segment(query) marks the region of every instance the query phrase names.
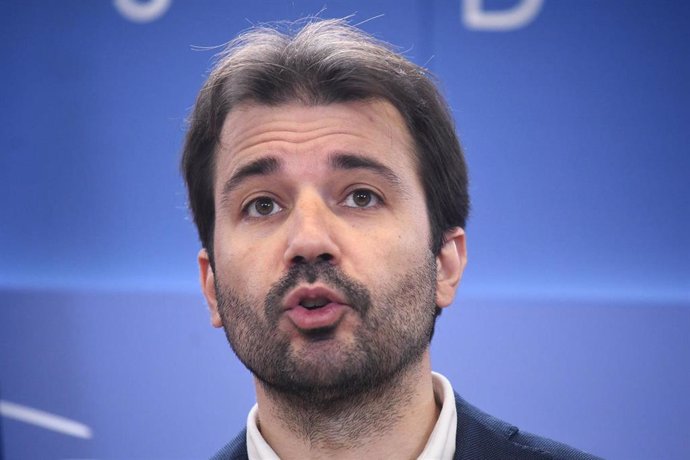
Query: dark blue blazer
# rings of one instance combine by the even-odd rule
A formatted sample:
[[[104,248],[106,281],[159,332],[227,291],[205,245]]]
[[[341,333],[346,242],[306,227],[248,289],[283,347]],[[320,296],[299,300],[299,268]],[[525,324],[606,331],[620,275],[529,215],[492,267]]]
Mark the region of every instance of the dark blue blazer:
[[[455,396],[458,420],[454,460],[539,460],[554,459],[593,460],[598,458],[561,443],[525,432],[520,432],[518,428],[485,413],[466,402],[456,392]],[[245,429],[234,439],[213,456],[211,460],[248,460]]]

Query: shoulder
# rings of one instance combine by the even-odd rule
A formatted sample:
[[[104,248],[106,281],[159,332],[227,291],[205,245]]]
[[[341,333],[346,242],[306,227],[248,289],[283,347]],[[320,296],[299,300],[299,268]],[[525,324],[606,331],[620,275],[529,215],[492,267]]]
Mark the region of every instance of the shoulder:
[[[248,460],[246,441],[246,427],[236,437],[217,452],[211,458],[211,460]]]
[[[456,393],[455,395],[458,425],[457,430],[455,459],[494,459],[492,458],[535,460],[541,459],[568,460],[593,460],[598,458],[562,443],[526,432],[520,431],[517,427],[485,413],[464,400]]]

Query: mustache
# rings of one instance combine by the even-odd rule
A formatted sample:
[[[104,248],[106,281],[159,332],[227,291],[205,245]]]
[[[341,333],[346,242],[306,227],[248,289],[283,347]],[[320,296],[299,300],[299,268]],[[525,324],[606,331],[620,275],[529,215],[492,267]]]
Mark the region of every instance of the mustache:
[[[277,322],[282,310],[282,301],[286,294],[300,283],[305,282],[312,284],[319,280],[331,288],[337,290],[345,296],[345,301],[348,305],[362,316],[366,316],[371,307],[371,296],[368,289],[362,284],[345,275],[338,267],[327,261],[316,261],[318,262],[296,264],[290,267],[283,277],[272,286],[265,299],[265,311],[269,320]]]

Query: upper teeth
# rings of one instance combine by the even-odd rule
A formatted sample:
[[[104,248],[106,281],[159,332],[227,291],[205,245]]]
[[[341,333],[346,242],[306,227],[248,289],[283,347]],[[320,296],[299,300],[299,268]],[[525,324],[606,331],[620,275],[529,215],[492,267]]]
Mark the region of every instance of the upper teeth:
[[[329,300],[321,298],[316,298],[318,299],[306,299],[299,303],[303,306],[303,307],[308,308],[320,307],[327,304]]]

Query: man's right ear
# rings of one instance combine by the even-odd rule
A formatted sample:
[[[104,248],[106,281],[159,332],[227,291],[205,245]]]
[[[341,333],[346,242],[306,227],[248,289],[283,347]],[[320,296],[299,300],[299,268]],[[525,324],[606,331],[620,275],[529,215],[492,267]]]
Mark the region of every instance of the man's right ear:
[[[198,260],[200,275],[201,288],[207,302],[210,311],[211,323],[214,327],[218,328],[222,327],[222,321],[219,312],[215,284],[215,278],[207,250],[203,247],[198,254]]]

